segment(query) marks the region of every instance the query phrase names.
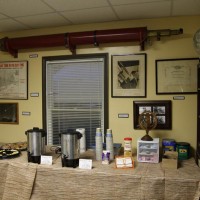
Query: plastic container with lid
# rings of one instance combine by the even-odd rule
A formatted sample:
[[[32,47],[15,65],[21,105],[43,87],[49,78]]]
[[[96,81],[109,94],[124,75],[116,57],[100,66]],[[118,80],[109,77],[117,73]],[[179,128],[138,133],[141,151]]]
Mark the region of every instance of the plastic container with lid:
[[[189,159],[190,155],[190,144],[186,142],[177,142],[176,149],[177,147],[178,156],[178,160],[184,160]]]
[[[162,142],[163,153],[165,153],[165,151],[176,151],[176,143],[174,139],[163,139]]]
[[[132,138],[131,137],[127,137],[125,138],[124,139],[124,157],[131,157],[132,155]]]

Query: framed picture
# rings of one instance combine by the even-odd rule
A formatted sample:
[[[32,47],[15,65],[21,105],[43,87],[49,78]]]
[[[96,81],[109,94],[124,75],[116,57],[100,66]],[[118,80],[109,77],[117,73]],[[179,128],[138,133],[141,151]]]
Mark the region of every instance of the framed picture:
[[[0,103],[0,124],[17,124],[19,123],[18,110],[18,103]]]
[[[17,100],[23,99],[28,99],[28,79],[27,81],[28,75],[28,62],[26,61],[14,61],[10,62],[0,62],[0,99],[19,99]]]
[[[197,66],[199,62],[199,58],[183,58],[181,59],[174,59],[156,60],[156,94],[192,94],[197,93]]]
[[[146,97],[146,54],[132,54],[128,55],[112,55],[112,65],[111,72],[112,70],[111,85],[111,90],[112,97]]]
[[[172,129],[172,120],[171,101],[169,100],[163,100],[159,101],[134,101],[133,104],[134,122],[134,129],[140,129],[139,124],[139,115],[146,111],[154,112],[156,114],[157,120],[157,125],[155,129],[168,129],[168,130]]]

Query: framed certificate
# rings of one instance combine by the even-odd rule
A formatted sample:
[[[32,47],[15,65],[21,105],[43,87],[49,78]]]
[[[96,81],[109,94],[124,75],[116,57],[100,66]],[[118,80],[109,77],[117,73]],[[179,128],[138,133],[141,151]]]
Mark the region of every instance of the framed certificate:
[[[28,61],[13,61],[9,62],[0,62],[0,99],[14,99],[18,100],[22,99],[28,99]]]
[[[181,58],[179,59],[170,59],[156,60],[156,94],[192,94],[197,93],[197,74],[199,59],[197,58]]]

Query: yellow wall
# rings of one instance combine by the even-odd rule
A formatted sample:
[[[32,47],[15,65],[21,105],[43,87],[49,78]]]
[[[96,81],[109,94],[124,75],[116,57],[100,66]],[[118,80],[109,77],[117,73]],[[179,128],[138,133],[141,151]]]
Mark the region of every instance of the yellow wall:
[[[77,54],[105,53],[109,53],[109,128],[112,128],[115,142],[123,142],[123,138],[129,136],[133,138],[133,145],[136,149],[136,142],[137,138],[142,136],[146,133],[141,130],[133,130],[133,101],[146,100],[172,100],[172,130],[155,130],[150,132],[150,135],[154,137],[167,138],[172,138],[178,141],[182,141],[189,142],[194,149],[196,146],[197,122],[197,95],[184,95],[186,100],[173,100],[173,95],[156,95],[155,86],[155,60],[160,59],[181,58],[198,57],[198,56],[193,47],[193,43],[192,39],[194,34],[200,27],[200,16],[195,16],[191,17],[183,17],[139,20],[123,21],[111,23],[89,24],[47,29],[29,30],[21,32],[13,32],[2,34],[0,34],[0,38],[5,36],[12,37],[22,37],[26,36],[70,32],[76,32],[92,30],[137,27],[147,26],[148,30],[163,29],[176,29],[183,28],[185,34],[163,38],[159,41],[153,40],[152,46],[147,46],[143,53],[147,53],[147,98],[111,98],[111,89],[110,85],[111,69],[111,54],[122,54],[141,53],[139,47],[135,44],[131,43],[117,46],[113,46],[100,44],[100,48],[92,47],[94,46],[77,47]],[[19,125],[14,125],[0,124],[0,142],[9,142],[24,141],[26,140],[25,131],[34,127],[42,128],[42,56],[71,55],[71,52],[63,47],[58,47],[60,48],[44,49],[24,50],[20,52],[17,59],[14,58],[6,52],[0,52],[0,61],[7,61],[28,60],[29,68],[28,78],[29,86],[29,100],[0,100],[0,102],[19,102]],[[118,113],[129,113],[129,118],[123,119],[118,117]],[[30,93],[39,91],[39,97],[30,97]],[[22,111],[32,112],[30,116],[23,116]],[[34,53],[38,54],[38,58],[29,58],[29,55]]]

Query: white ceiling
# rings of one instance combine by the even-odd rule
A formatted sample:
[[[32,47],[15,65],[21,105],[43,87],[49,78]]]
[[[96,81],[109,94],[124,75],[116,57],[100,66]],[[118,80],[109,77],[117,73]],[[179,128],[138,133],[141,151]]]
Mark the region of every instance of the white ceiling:
[[[151,18],[170,17],[179,16],[200,15],[200,0],[0,0],[0,32],[15,31],[19,30],[34,29],[45,27],[54,27],[78,24],[106,22],[122,20]]]

